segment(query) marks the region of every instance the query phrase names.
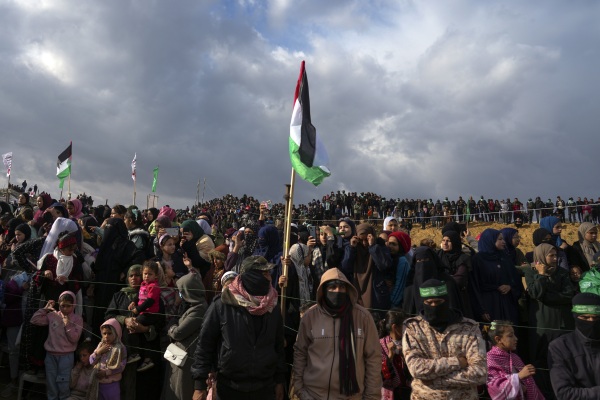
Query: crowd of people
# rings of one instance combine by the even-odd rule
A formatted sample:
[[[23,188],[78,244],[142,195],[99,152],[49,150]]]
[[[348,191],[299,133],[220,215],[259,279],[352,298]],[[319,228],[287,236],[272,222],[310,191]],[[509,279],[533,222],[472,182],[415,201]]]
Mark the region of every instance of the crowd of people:
[[[464,200],[388,200],[372,193],[347,193],[341,191],[293,208],[288,252],[284,252],[284,204],[228,195],[185,209],[96,206],[87,196],[58,201],[43,192],[33,202],[24,191],[14,206],[1,201],[0,261],[2,265],[4,306],[0,322],[9,350],[10,384],[0,391],[3,398],[15,394],[19,373],[45,376],[48,399],[325,399],[445,399],[489,397],[496,399],[600,399],[600,352],[600,283],[597,203],[588,200],[520,201]],[[524,254],[519,247],[521,236],[516,228],[487,229],[474,238],[468,228],[471,221],[494,221],[517,225],[535,221],[540,224],[533,234],[534,251]],[[442,242],[412,243],[410,232],[413,224],[440,226]],[[579,241],[568,243],[561,238],[562,225],[578,221]]]

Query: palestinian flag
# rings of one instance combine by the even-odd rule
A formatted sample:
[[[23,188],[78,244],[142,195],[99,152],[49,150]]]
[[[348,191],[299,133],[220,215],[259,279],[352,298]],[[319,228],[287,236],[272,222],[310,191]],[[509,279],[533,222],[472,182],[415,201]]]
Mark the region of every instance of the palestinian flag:
[[[71,171],[72,146],[72,141],[69,146],[58,156],[57,169],[57,176],[60,181],[59,188],[62,189],[64,184],[64,180],[70,175]]]
[[[305,67],[305,62],[302,60],[300,72],[295,92],[293,113],[291,119],[289,144],[290,158],[293,169],[299,174],[301,178],[317,186],[327,177],[332,175],[326,165],[328,164],[328,156],[326,151],[316,134],[316,129],[311,122],[309,93],[309,89]]]

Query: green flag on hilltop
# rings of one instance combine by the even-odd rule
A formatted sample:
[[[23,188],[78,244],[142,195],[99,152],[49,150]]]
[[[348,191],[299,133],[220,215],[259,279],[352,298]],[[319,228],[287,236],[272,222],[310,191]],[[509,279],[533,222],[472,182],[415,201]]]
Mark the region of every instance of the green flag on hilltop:
[[[156,192],[156,188],[158,176],[159,169],[158,165],[153,171],[153,178],[152,191],[153,193]]]

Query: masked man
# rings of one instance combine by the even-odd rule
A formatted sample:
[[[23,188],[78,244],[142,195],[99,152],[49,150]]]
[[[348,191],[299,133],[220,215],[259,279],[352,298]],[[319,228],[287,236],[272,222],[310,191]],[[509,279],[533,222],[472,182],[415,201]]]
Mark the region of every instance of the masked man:
[[[484,342],[476,322],[463,317],[459,311],[449,307],[448,289],[444,282],[434,279],[428,279],[418,289],[423,300],[423,310],[419,316],[407,319],[404,324],[402,347],[407,366],[413,378],[411,399],[416,400],[458,399],[465,400],[478,399],[477,386],[486,384],[487,374],[486,351]]]
[[[379,400],[381,396],[381,349],[374,320],[368,311],[357,303],[358,292],[339,269],[331,268],[323,274],[317,293],[317,304],[306,312],[301,321],[297,340],[294,346],[293,384],[295,392],[301,400],[346,399]]]
[[[600,296],[590,293],[579,293],[573,299],[573,305],[572,312],[575,319],[576,330],[556,339],[550,343],[548,361],[550,369],[550,375],[554,392],[557,398],[563,400],[585,400],[600,399]]]

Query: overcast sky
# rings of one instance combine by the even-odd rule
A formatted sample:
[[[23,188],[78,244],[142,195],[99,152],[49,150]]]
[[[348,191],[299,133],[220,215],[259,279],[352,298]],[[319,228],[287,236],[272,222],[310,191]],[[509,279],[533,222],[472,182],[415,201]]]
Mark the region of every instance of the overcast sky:
[[[319,187],[297,180],[296,202],[304,202],[334,190],[371,191],[394,197],[514,197],[597,196],[598,155],[600,148],[600,24],[600,1],[375,1],[354,0],[122,1],[0,0],[0,153],[13,152],[13,184],[25,179],[58,198],[57,157],[73,140],[72,193],[88,192],[99,202],[131,204],[133,188],[130,163],[137,152],[137,204],[144,206],[152,183],[152,169],[160,164],[157,193],[160,205],[183,207],[194,203],[198,180],[206,178],[205,199],[230,194],[251,194],[262,200],[281,201],[290,176],[288,139],[294,92],[301,60],[305,60],[310,88],[312,121],[329,153],[332,175]]]

